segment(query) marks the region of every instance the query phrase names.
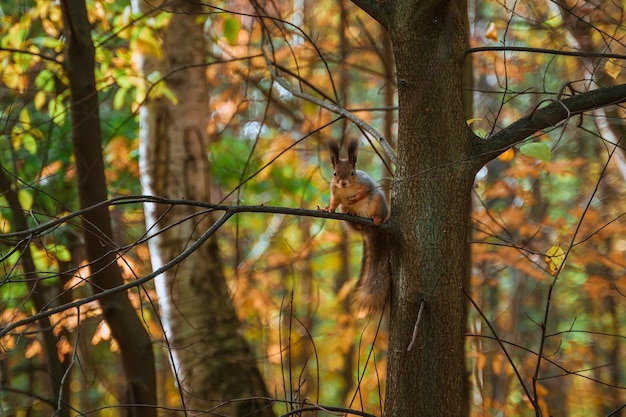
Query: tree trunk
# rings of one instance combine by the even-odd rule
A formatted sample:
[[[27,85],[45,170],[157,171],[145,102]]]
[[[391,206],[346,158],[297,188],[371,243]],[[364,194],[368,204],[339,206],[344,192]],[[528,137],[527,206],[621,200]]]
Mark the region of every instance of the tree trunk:
[[[395,179],[400,186],[393,187],[392,230],[398,238],[392,261],[394,276],[391,307],[388,376],[385,414],[389,416],[468,416],[468,388],[464,358],[464,338],[467,316],[467,300],[462,290],[468,281],[469,254],[467,241],[469,226],[471,189],[477,167],[467,163],[471,150],[462,97],[463,68],[466,45],[465,2],[454,0],[428,6],[419,1],[420,10],[397,8],[393,26],[390,31],[398,70],[399,102],[398,164]],[[417,323],[418,311],[424,302],[421,320]]]
[[[77,174],[80,208],[90,207],[107,199],[107,192],[102,154],[98,94],[95,84],[94,63],[94,48],[91,38],[86,6],[83,0],[65,0],[61,2],[66,36],[65,66],[69,80],[72,124],[72,138]],[[122,401],[128,416],[156,416],[156,383],[153,352],[150,339],[125,292],[100,298],[103,314],[120,348],[126,381],[126,397]],[[98,209],[88,211],[83,216],[83,236],[92,274],[90,280],[96,293],[108,289],[123,285],[123,280],[117,264],[108,207],[103,206]]]
[[[464,337],[467,315],[467,300],[462,290],[468,281],[469,263],[468,239],[471,189],[479,164],[469,162],[474,138],[466,123],[463,95],[464,58],[467,46],[466,31],[466,5],[464,1],[438,1],[356,2],[386,27],[392,39],[397,70],[399,110],[398,159],[392,194],[392,204],[389,231],[396,246],[392,250],[392,286],[389,351],[385,405],[385,416],[468,416],[468,387],[464,356]],[[418,312],[423,302],[423,311],[418,324]]]
[[[183,262],[157,278],[156,283],[167,342],[172,353],[174,370],[184,393],[184,407],[189,410],[211,411],[220,415],[237,416],[274,416],[268,396],[253,354],[243,336],[226,284],[216,240],[212,238]],[[142,55],[142,71],[147,76],[155,71],[167,76],[164,81],[177,98],[177,105],[162,97],[150,97],[141,111],[140,165],[144,194],[210,202],[210,181],[208,161],[208,140],[206,132],[209,92],[203,63],[207,54],[202,25],[196,20],[202,7],[185,1],[166,3],[172,13],[168,25],[162,30],[163,44],[163,58],[159,61],[152,55]],[[157,269],[180,253],[209,228],[213,221],[212,215],[190,206],[167,207],[145,204],[147,227],[151,234],[150,246],[153,268]],[[148,3],[135,4],[137,10],[148,12]]]

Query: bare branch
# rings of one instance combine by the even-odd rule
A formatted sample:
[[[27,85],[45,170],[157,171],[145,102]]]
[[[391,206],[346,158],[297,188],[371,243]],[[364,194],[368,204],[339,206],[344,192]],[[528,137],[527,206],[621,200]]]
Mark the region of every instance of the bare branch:
[[[42,53],[37,53],[27,50],[23,50],[11,48],[0,47],[0,51],[4,51],[19,54],[31,55],[32,56],[38,57],[43,60],[49,61],[58,64],[59,66],[63,66],[63,62],[60,61],[53,57],[48,56]]]
[[[549,105],[535,110],[529,115],[515,122],[504,129],[492,135],[486,140],[477,140],[477,157],[482,164],[486,163],[519,142],[546,128],[555,126],[567,118],[592,110],[626,101],[626,83],[614,86],[602,88],[579,94],[563,100],[555,100]]]
[[[264,51],[264,56],[268,69],[273,77],[278,83],[282,87],[295,96],[313,103],[332,112],[342,116],[353,122],[360,128],[372,135],[380,144],[387,155],[395,165],[397,160],[396,154],[387,140],[373,127],[346,109],[329,101],[322,100],[294,88],[283,78],[275,71],[273,62],[269,58]]]
[[[535,410],[538,409],[538,405],[537,401],[536,396],[532,394],[524,382],[524,380],[521,375],[514,363],[503,342],[498,335],[494,328],[490,322],[465,288],[461,288],[464,293],[491,331],[495,339],[506,357],[514,372],[522,388],[532,405]]]
[[[333,213],[320,210],[314,210],[294,208],[265,206],[237,206],[219,205],[189,200],[173,200],[165,198],[152,196],[125,196],[110,199],[29,230],[4,234],[0,234],[0,240],[10,238],[22,238],[39,234],[55,228],[71,219],[107,205],[118,205],[143,202],[147,202],[174,205],[189,205],[206,208],[212,210],[225,212],[200,238],[166,264],[149,274],[134,281],[102,291],[97,294],[69,303],[45,310],[24,319],[11,323],[0,329],[0,338],[19,327],[31,324],[38,320],[69,309],[74,308],[135,287],[143,285],[181,262],[208,240],[223,224],[235,214],[244,212],[257,213],[271,213],[343,220],[364,225],[373,225],[372,220],[361,217],[339,213]]]
[[[467,48],[466,54],[492,51],[513,52],[523,52],[544,54],[566,56],[570,56],[586,58],[609,58],[622,59],[626,60],[626,55],[621,54],[609,53],[584,52],[582,51],[570,51],[540,48],[513,46],[486,46],[482,47]]]
[[[286,413],[280,415],[280,417],[286,417],[298,414],[299,415],[304,412],[310,411],[313,412],[318,411],[316,412],[322,411],[335,412],[339,415],[355,415],[365,417],[376,417],[372,414],[357,410],[343,407],[327,406],[304,406],[306,407],[297,408],[290,411]]]

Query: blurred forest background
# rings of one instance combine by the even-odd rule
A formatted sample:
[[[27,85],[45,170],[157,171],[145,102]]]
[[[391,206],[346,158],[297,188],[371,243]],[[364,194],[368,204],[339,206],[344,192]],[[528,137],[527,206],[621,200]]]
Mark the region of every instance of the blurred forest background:
[[[315,209],[328,204],[331,169],[324,143],[333,138],[360,137],[359,167],[387,185],[392,184],[392,165],[351,122],[293,93],[298,91],[337,103],[380,131],[393,145],[396,134],[396,80],[390,41],[380,25],[348,0],[294,0],[259,4],[242,0],[226,1],[172,13],[166,5],[149,10],[118,0],[88,0],[86,5],[95,52],[95,74],[105,175],[112,235],[104,239],[128,288],[127,297],[149,337],[154,359],[158,415],[185,415],[185,394],[170,364],[178,360],[164,330],[153,273],[151,221],[146,227],[140,160],[140,114],[151,99],[175,108],[182,100],[169,76],[193,66],[206,88],[206,108],[195,106],[205,116],[210,202],[217,204]],[[466,341],[471,416],[535,415],[522,384],[531,386],[545,415],[563,416],[618,415],[626,403],[626,164],[624,153],[624,108],[615,105],[577,116],[506,152],[479,171],[474,187],[470,313]],[[105,318],[97,293],[107,290],[87,281],[94,268],[79,219],[78,158],[73,147],[63,8],[81,1],[3,0],[0,6],[0,248],[2,266],[0,288],[0,416],[122,415],[128,397],[119,342]],[[277,415],[304,405],[349,407],[380,415],[385,384],[387,327],[380,315],[357,321],[350,309],[350,294],[360,267],[361,238],[347,233],[338,221],[276,212],[241,212],[231,217],[216,233],[219,255],[238,328],[248,344],[269,396]],[[468,123],[477,134],[485,138],[552,99],[626,81],[626,37],[623,0],[468,1],[473,88],[467,93],[473,104]],[[171,59],[169,71],[145,65],[150,58],[161,60],[186,43],[168,44],[161,33],[180,14],[202,29],[201,63],[178,68]],[[190,236],[210,207],[173,222],[168,229],[185,240],[179,252],[193,244]],[[275,67],[292,76],[292,92],[275,80]],[[160,195],[176,200],[193,199],[188,195]],[[170,209],[185,203],[159,202]]]

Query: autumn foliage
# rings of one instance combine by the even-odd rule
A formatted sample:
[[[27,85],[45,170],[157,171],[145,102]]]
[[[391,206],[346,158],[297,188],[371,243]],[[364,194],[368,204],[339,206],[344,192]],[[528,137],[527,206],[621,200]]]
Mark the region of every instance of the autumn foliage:
[[[626,400],[626,171],[623,106],[615,105],[574,116],[502,153],[479,172],[472,195],[471,282],[467,289],[469,316],[465,346],[469,379],[471,416],[530,416],[538,406],[545,415],[618,415]],[[71,144],[68,85],[60,4],[43,0],[7,1],[0,5],[0,250],[2,273],[0,285],[0,415],[48,416],[63,408],[73,415],[119,416],[118,403],[125,389],[117,341],[112,336],[89,278],[92,272],[80,234],[75,161]],[[395,186],[392,162],[376,141],[353,123],[305,97],[313,97],[348,110],[395,144],[397,81],[387,34],[373,19],[348,1],[269,2],[266,6],[237,0],[208,5],[196,17],[203,22],[207,44],[205,72],[210,91],[207,131],[210,140],[211,204],[311,208],[328,205],[331,169],[324,141],[360,138],[359,166],[388,189]],[[280,213],[240,212],[217,231],[228,287],[246,338],[253,349],[277,414],[315,404],[356,409],[382,415],[387,355],[387,322],[384,315],[357,320],[349,299],[360,265],[361,242],[335,220]],[[625,83],[624,8],[618,2],[531,1],[506,6],[501,2],[475,1],[470,4],[471,113],[466,116],[471,129],[484,139],[547,104],[602,87]],[[183,415],[180,390],[172,370],[153,281],[141,279],[152,272],[141,196],[138,142],[139,110],[147,97],[165,99],[174,107],[178,100],[168,86],[168,73],[139,74],[140,54],[163,54],[159,32],[173,16],[165,9],[146,16],[135,12],[127,2],[112,0],[87,2],[96,54],[96,76],[116,262],[128,287],[127,295],[152,340],[157,372],[158,407],[163,415]],[[284,79],[293,90],[286,89],[276,78]]]

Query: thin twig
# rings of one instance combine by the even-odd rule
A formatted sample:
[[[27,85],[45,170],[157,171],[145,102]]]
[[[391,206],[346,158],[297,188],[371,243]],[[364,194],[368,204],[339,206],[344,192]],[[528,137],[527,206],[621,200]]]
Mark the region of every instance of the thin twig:
[[[537,408],[538,406],[536,399],[532,396],[523,379],[502,341],[493,327],[482,311],[464,287],[461,289],[489,328],[498,344],[505,355],[507,359],[514,371],[525,393],[531,402],[533,407]]]
[[[412,348],[416,340],[419,323],[420,323],[423,310],[424,306],[424,300],[420,301],[420,305],[416,321],[414,327],[411,341],[406,349],[408,353]]]
[[[263,49],[263,55],[269,70],[272,76],[278,83],[282,87],[288,91],[293,95],[304,100],[311,102],[334,113],[338,114],[346,118],[371,135],[377,140],[391,161],[395,164],[397,163],[397,157],[395,152],[387,140],[373,127],[344,108],[331,102],[325,101],[301,91],[295,89],[283,78],[274,70],[274,65]]]

